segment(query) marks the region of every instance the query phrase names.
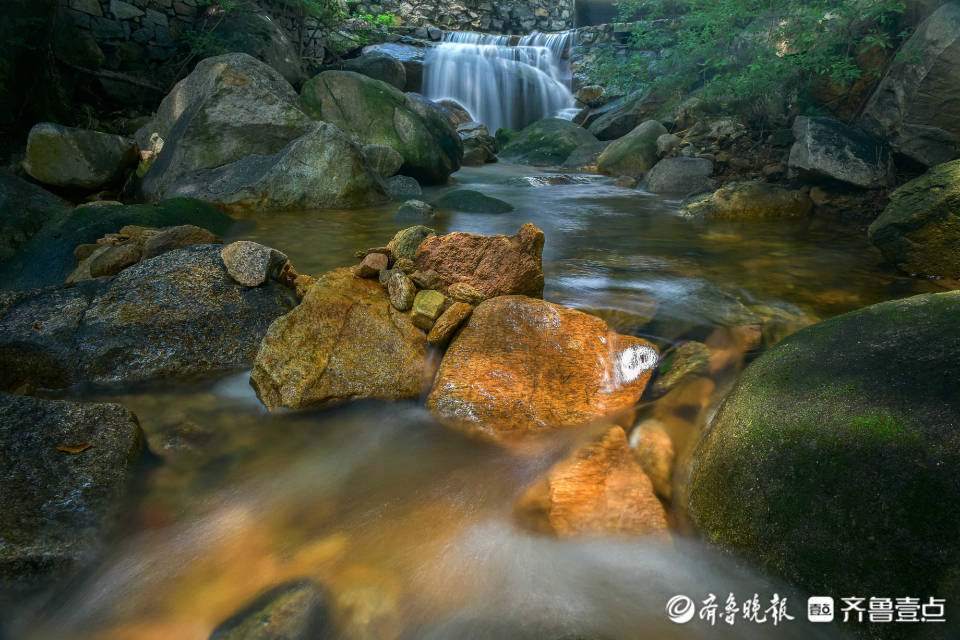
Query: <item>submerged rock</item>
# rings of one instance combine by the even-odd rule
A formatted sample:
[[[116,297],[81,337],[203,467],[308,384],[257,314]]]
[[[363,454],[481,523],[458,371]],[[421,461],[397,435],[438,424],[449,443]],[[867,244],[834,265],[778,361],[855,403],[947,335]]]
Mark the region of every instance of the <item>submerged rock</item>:
[[[548,175],[526,176],[512,178],[506,182],[511,186],[528,187],[533,187],[537,188],[541,187],[558,186],[581,184],[589,184],[594,181],[591,177],[557,174]]]
[[[208,640],[321,640],[328,637],[332,630],[329,595],[324,588],[315,582],[304,580],[279,585],[262,594],[215,628]]]
[[[501,150],[501,158],[519,163],[540,166],[558,166],[566,160],[574,150],[583,145],[597,142],[596,138],[586,130],[567,120],[556,118],[548,118],[535,122],[511,137],[508,142],[501,142],[498,134]]]
[[[663,354],[656,378],[651,390],[653,395],[660,396],[665,394],[690,377],[709,374],[710,368],[711,351],[705,344],[694,341],[687,341],[670,349]]]
[[[617,176],[630,176],[637,177],[649,171],[658,161],[657,141],[660,136],[667,133],[666,128],[660,123],[654,120],[649,120],[637,126],[627,134],[611,143],[600,156],[597,163],[601,173]]]
[[[892,159],[886,145],[864,134],[851,129],[839,121],[827,118],[810,118],[801,116],[795,119],[793,130],[796,141],[791,150],[788,163],[789,175],[794,178],[815,179],[831,179],[864,188],[879,188],[888,185],[893,180],[894,168]]]
[[[645,340],[613,333],[599,318],[540,300],[519,296],[501,296],[481,303],[445,353],[427,402],[428,406],[442,417],[459,422],[464,429],[496,440],[508,440],[551,429],[572,426],[632,408],[640,398],[656,364],[657,350]]]
[[[90,130],[72,128],[47,122],[34,125],[29,134],[23,167],[30,176],[42,183],[64,188],[94,191],[103,186],[120,181],[126,171],[133,168],[137,159],[137,147],[133,141],[124,137]]]
[[[85,404],[0,394],[0,451],[4,469],[0,477],[0,581],[7,590],[27,589],[44,581],[61,580],[78,562],[91,557],[103,543],[105,530],[111,524],[143,445],[143,436],[135,416],[122,406],[115,404]]]
[[[516,294],[540,296],[543,290],[542,253],[545,238],[542,231],[530,223],[525,223],[517,234],[510,236],[488,236],[459,232],[440,236],[432,235],[420,241],[414,260],[418,269],[425,272],[432,271],[448,286],[458,283],[466,283],[487,297]]]
[[[431,205],[425,202],[418,200],[408,200],[398,209],[394,216],[394,220],[407,222],[414,221],[431,221],[435,216],[435,208]]]
[[[644,471],[650,479],[656,494],[666,500],[670,500],[673,494],[672,477],[676,454],[675,448],[666,426],[657,419],[648,419],[636,426],[630,435],[630,443],[636,457]]]
[[[434,207],[472,213],[500,214],[514,211],[514,206],[506,202],[474,190],[460,189],[446,194],[433,202]]]
[[[721,407],[694,455],[689,489],[688,512],[706,539],[799,585],[809,592],[862,593],[887,592],[935,594],[948,600],[959,596],[960,548],[945,541],[944,532],[960,531],[960,431],[960,392],[955,382],[960,340],[955,328],[960,312],[960,291],[881,303],[828,320],[795,333],[751,363]]]
[[[789,218],[802,218],[807,216],[813,211],[813,203],[808,195],[801,191],[795,191],[776,185],[759,181],[752,181],[726,186],[707,196],[685,205],[681,211],[685,215],[710,220],[733,220],[744,221]]]
[[[654,494],[651,481],[631,451],[623,427],[610,427],[599,439],[582,447],[550,469],[544,479],[526,491],[515,505],[514,514],[521,524],[537,532],[568,538],[580,536],[629,536],[652,535],[669,539],[664,508]]]
[[[251,376],[251,383],[263,403],[270,409],[315,407],[360,398],[402,399],[418,397],[424,384],[424,372],[427,349],[425,336],[406,315],[394,309],[383,286],[376,281],[356,278],[349,269],[338,269],[322,276],[293,311],[277,319],[270,327],[259,349]]]
[[[911,274],[960,278],[960,159],[934,167],[922,176],[905,184],[893,193],[888,207],[869,227],[870,241],[883,252],[886,259]]]

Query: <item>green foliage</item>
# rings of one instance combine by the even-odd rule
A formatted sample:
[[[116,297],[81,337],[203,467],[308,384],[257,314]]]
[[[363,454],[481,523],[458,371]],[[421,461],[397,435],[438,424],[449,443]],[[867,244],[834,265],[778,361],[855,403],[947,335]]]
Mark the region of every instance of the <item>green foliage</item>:
[[[394,13],[387,13],[375,15],[365,12],[363,12],[358,15],[359,19],[370,25],[375,25],[385,27],[389,27],[399,25],[401,21]]]
[[[613,49],[604,50],[588,72],[599,82],[627,92],[648,86],[677,101],[695,91],[706,104],[720,111],[735,112],[749,119],[806,99],[813,82],[827,81],[847,87],[864,74],[857,57],[872,48],[892,49],[903,34],[896,33],[897,16],[905,10],[904,0],[645,0],[627,0],[620,5],[623,21],[634,20],[627,57],[615,56]]]

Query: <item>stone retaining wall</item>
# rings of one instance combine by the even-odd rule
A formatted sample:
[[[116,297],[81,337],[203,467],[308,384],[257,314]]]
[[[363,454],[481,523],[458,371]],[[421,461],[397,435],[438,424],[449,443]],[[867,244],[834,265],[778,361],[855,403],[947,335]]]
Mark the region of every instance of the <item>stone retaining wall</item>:
[[[381,0],[377,1],[364,1],[350,5],[352,14],[367,13],[374,15],[391,13],[399,17],[404,25],[417,26],[431,25],[450,30],[471,30],[509,34],[527,34],[534,30],[547,31],[561,31],[574,27],[574,0],[467,0],[460,2],[448,0],[438,0],[412,3],[406,0]]]

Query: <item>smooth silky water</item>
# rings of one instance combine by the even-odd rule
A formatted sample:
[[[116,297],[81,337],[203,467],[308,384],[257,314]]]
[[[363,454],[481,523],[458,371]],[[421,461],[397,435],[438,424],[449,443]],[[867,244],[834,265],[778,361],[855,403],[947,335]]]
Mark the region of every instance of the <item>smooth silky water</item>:
[[[525,532],[514,524],[511,513],[515,498],[565,451],[596,428],[589,425],[515,451],[474,442],[435,423],[418,403],[361,402],[317,412],[266,413],[249,387],[247,371],[210,379],[121,390],[73,389],[65,397],[120,401],[139,415],[153,458],[144,464],[113,538],[85,575],[18,608],[11,629],[15,638],[206,639],[213,628],[263,590],[288,580],[312,577],[331,590],[334,614],[346,638],[546,638],[825,638],[836,631],[805,624],[802,597],[706,547],[675,506],[669,508],[677,533],[673,546],[641,540],[557,540]],[[678,217],[676,202],[615,186],[600,176],[588,184],[534,188],[508,184],[509,179],[539,173],[531,168],[502,164],[460,171],[448,187],[427,189],[427,201],[450,189],[467,185],[516,205],[515,213],[492,215],[441,212],[430,225],[439,232],[514,233],[527,221],[545,230],[546,300],[605,313],[666,348],[679,337],[697,337],[728,353],[712,377],[639,408],[641,417],[655,417],[667,424],[680,452],[675,495],[681,496],[686,461],[706,421],[739,369],[758,350],[744,351],[729,334],[743,308],[774,307],[813,321],[883,300],[937,289],[935,283],[898,276],[868,247],[864,231],[808,222],[766,224],[700,224]],[[238,223],[233,238],[252,239],[286,251],[299,271],[314,274],[354,262],[354,250],[385,244],[404,224],[393,221],[395,203],[374,209],[261,214]],[[731,591],[739,599],[789,594],[789,611],[797,620],[776,627],[745,622],[677,625],[668,621],[663,606],[674,593],[703,599],[712,591],[722,603]]]

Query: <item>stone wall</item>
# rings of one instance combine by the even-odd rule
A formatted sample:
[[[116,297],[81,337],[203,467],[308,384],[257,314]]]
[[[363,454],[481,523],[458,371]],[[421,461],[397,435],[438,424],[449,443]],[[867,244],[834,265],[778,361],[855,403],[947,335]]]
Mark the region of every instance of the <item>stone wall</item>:
[[[424,2],[411,2],[407,0],[386,0],[372,1],[365,0],[350,5],[352,14],[368,13],[374,15],[391,13],[399,17],[405,26],[422,26],[431,25],[450,30],[473,30],[486,32],[510,34],[527,34],[534,30],[547,31],[561,31],[574,27],[574,0],[466,0],[459,2],[455,0],[428,0]]]

